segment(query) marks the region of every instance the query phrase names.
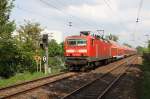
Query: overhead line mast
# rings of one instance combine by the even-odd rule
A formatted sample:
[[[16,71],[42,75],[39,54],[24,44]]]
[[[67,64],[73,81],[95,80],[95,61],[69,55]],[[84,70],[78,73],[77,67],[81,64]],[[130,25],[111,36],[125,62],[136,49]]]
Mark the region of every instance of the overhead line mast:
[[[137,27],[140,20],[140,15],[143,3],[143,0],[140,0],[140,1],[137,13],[137,17],[135,23],[135,27],[133,31],[133,41],[135,41],[135,32],[137,31]]]
[[[136,21],[138,24],[139,20],[140,14],[143,3],[143,0],[141,0],[139,6],[137,14],[137,18]]]

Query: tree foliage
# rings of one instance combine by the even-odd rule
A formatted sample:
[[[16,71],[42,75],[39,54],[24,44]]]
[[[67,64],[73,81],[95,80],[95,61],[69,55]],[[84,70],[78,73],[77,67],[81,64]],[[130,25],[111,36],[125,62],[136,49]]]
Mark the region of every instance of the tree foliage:
[[[63,47],[62,43],[60,44],[59,44],[53,39],[49,42],[48,47],[49,51],[49,55],[50,57],[59,56],[63,56]]]
[[[40,38],[40,35],[42,30],[43,30],[40,25],[39,23],[33,23],[29,21],[25,21],[25,24],[21,25],[20,26],[17,30],[18,34],[16,37],[16,39],[17,45],[20,51],[21,55],[21,64],[19,70],[20,68],[20,72],[27,71],[34,71],[36,67],[35,68],[35,63],[34,56],[36,55],[40,55],[40,50],[39,45],[41,36]]]
[[[29,21],[25,21],[25,22],[22,26],[21,24],[17,30],[16,30],[18,34],[14,36],[12,36],[13,32],[16,28],[15,23],[14,21],[10,21],[9,18],[11,11],[14,5],[13,6],[13,1],[15,0],[0,0],[0,77],[9,77],[15,74],[16,73],[20,73],[25,71],[29,71],[32,72],[36,70],[36,67],[35,62],[33,57],[36,55],[42,55],[44,51],[41,50],[39,45],[41,38],[41,31],[43,30],[40,25],[39,23],[34,23]],[[51,40],[48,45],[49,49],[49,56],[51,57],[59,56],[63,56],[63,43],[59,44],[54,40]],[[57,57],[55,58],[57,59],[58,58],[58,61],[54,60],[49,62],[53,65],[56,65],[53,63],[58,63],[60,58]]]
[[[14,31],[15,27],[14,21],[10,21],[9,19],[11,11],[11,10],[13,7],[13,0],[0,0],[0,38],[2,39],[6,39],[4,40],[10,39],[13,31]]]
[[[138,46],[136,48],[138,53],[141,54],[143,53],[144,49],[144,47]]]
[[[139,54],[148,53],[150,53],[150,41],[149,39],[147,47],[137,46],[136,48]]]
[[[150,53],[150,40],[148,40],[148,49]]]
[[[14,68],[17,63],[19,53],[15,43],[12,37],[12,32],[14,31],[15,27],[14,21],[10,21],[9,18],[11,11],[11,10],[13,7],[13,0],[0,0],[0,76],[6,77],[10,77],[9,76],[14,74],[14,69],[16,68]]]
[[[124,43],[122,44],[131,48],[132,46],[126,43]]]
[[[25,21],[25,24],[21,25],[20,26],[18,30],[17,29],[18,35],[18,41],[20,42],[20,46],[24,47],[22,48],[25,49],[27,51],[34,51],[39,48],[40,38],[41,31],[43,30],[40,25],[39,23],[33,23],[29,21]]]

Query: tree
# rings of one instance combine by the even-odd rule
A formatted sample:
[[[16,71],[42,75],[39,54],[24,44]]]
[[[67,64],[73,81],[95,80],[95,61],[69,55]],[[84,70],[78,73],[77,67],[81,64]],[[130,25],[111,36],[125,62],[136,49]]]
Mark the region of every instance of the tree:
[[[144,48],[140,46],[137,46],[136,48],[138,53],[141,54],[143,54]]]
[[[49,43],[48,46],[49,52],[49,56],[52,57],[57,56],[61,56],[62,54],[62,46],[57,43],[56,40],[52,39]]]
[[[112,40],[117,42],[119,40],[118,36],[114,35],[109,34],[111,35],[106,35],[106,37],[105,38],[109,40]]]
[[[36,69],[35,66],[34,56],[37,55],[39,55],[40,57],[41,52],[40,47],[39,45],[41,36],[40,35],[42,30],[43,30],[40,25],[39,23],[34,23],[29,21],[25,21],[25,24],[21,25],[20,26],[17,30],[18,34],[16,37],[16,41],[21,53],[21,64],[20,68],[21,72],[26,71],[32,71],[32,72]]]
[[[64,42],[62,42],[59,44],[61,49],[60,54],[62,56],[64,56]]]
[[[150,40],[148,40],[148,49],[150,53]]]
[[[57,67],[58,70],[63,69],[65,69],[64,64],[64,59],[63,55],[64,55],[63,45],[64,43],[63,42],[59,44],[55,41],[57,40],[52,39],[49,43],[48,45],[49,55],[49,64],[52,68],[52,71],[54,68],[54,71]]]
[[[43,30],[40,25],[39,23],[33,23],[29,21],[25,21],[25,24],[21,25],[20,26],[18,30],[17,29],[18,35],[18,40],[19,40],[21,44],[24,49],[30,51],[34,51],[38,49],[39,48],[40,38],[41,31]]]
[[[2,39],[6,39],[4,40],[10,39],[13,31],[14,31],[15,27],[14,21],[10,21],[9,19],[11,11],[11,10],[13,7],[13,0],[0,0],[0,38]]]
[[[15,67],[15,65],[18,64],[18,58],[19,52],[17,47],[12,36],[12,32],[15,30],[15,26],[14,21],[10,21],[9,18],[11,11],[11,10],[13,7],[13,0],[0,0],[0,76],[4,77],[8,77],[14,74],[15,72],[14,73]]]
[[[131,48],[132,46],[126,43],[124,43],[122,44]]]

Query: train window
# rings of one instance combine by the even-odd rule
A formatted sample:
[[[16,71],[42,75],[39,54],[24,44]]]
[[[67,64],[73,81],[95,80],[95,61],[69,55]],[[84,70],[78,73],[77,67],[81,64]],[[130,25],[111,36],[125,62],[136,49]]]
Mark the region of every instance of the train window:
[[[86,40],[80,39],[82,40],[77,40],[77,45],[80,46],[85,46],[86,44]]]
[[[74,40],[68,40],[68,45],[76,46],[74,45],[76,45],[76,41]]]
[[[67,41],[68,45],[73,46],[86,46],[87,42],[85,39],[70,39]]]

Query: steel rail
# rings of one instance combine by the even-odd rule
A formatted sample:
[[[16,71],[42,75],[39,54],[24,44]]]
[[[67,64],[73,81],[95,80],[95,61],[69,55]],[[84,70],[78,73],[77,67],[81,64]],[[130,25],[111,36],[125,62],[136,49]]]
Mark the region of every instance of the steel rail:
[[[0,99],[3,98],[9,98],[17,95],[31,90],[35,89],[48,84],[50,83],[54,83],[58,81],[66,79],[71,77],[77,75],[77,73],[67,72],[65,73],[61,73],[56,75],[50,76],[45,77],[33,80],[18,84],[17,86],[17,84],[15,85],[10,86],[3,88],[0,89],[0,93],[2,91],[7,91],[8,90],[9,91],[11,89],[15,89],[17,87],[21,87],[31,83],[35,83],[42,80],[53,79],[55,77],[67,74],[72,73],[72,75],[67,75],[69,76],[63,77],[61,78],[60,76],[60,78],[50,82],[46,82],[38,85],[34,87],[25,89],[20,91],[15,91],[17,92],[9,94],[1,96],[0,95]]]
[[[110,83],[103,92],[99,95],[97,99],[102,99],[106,94],[113,86],[113,85],[119,81],[120,79],[126,72],[130,67],[129,66],[131,66],[131,65],[132,64],[128,65],[128,68],[127,66],[123,71],[122,69],[123,72],[118,76],[117,77],[117,78]],[[132,61],[132,62],[136,60],[136,58]]]
[[[7,87],[1,88],[0,87],[0,92],[5,91],[11,89],[15,89],[15,88],[20,86],[24,86],[31,83],[38,82],[39,81],[48,79],[63,75],[64,74],[71,73],[69,72],[64,72],[62,73],[50,76],[42,77],[34,80],[28,81],[21,83],[12,85]],[[51,82],[47,82],[34,87],[26,89],[19,91],[15,91],[17,92],[9,94],[1,96],[0,97],[1,98],[7,98],[21,94],[29,91],[37,88],[41,87],[50,83],[54,83],[61,80],[69,78],[78,74],[78,75],[81,73],[74,73],[74,75],[62,78],[56,80]],[[121,65],[125,63],[120,63],[122,64],[118,64]]]
[[[107,73],[103,74],[99,77],[95,79],[90,82],[89,82],[86,84],[80,87],[67,95],[61,98],[62,99],[69,99],[70,95],[71,97],[72,95],[77,93],[81,90],[87,87],[88,86],[89,86],[95,82],[99,80],[107,75],[111,72],[115,70],[121,66],[122,65],[126,64],[127,61],[125,59],[124,62],[120,64],[119,64],[115,67],[111,68]],[[131,57],[130,57],[131,59],[133,58]]]
[[[18,83],[4,87],[2,87],[1,86],[0,91],[10,88],[12,88],[18,86],[27,84],[33,82],[41,80],[48,78],[53,77],[67,73],[68,72],[64,72],[54,75],[43,77],[38,78],[33,80],[26,81],[24,82]]]

